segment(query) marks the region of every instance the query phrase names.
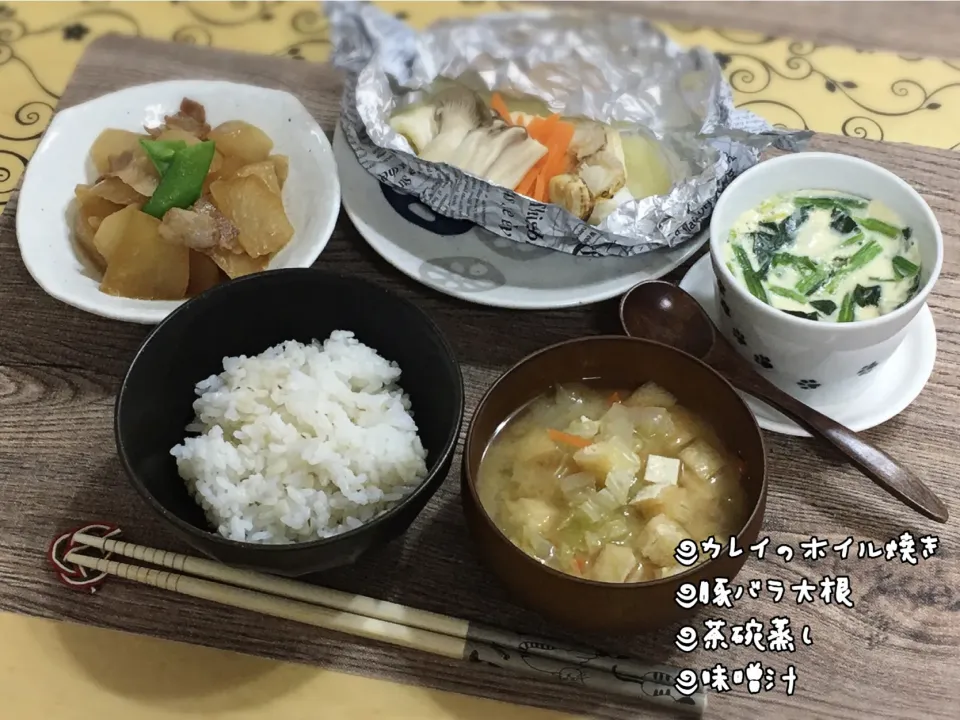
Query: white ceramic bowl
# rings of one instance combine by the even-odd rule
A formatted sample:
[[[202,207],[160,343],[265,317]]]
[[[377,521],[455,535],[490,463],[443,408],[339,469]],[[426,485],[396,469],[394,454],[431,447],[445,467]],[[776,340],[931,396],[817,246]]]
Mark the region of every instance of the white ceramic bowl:
[[[923,306],[941,271],[943,248],[941,229],[930,207],[911,186],[888,170],[866,161],[841,154],[808,152],[778,157],[752,167],[730,184],[720,198],[712,216],[710,231],[710,252],[721,304],[721,330],[734,346],[774,383],[794,395],[829,387],[833,394],[854,395],[862,389],[870,373],[885,362],[901,343],[911,322]],[[739,216],[777,193],[822,189],[837,190],[878,200],[894,210],[912,230],[922,258],[921,285],[916,295],[905,306],[878,318],[848,323],[817,322],[789,315],[755,298],[733,275],[722,260],[722,248]]]
[[[244,120],[261,128],[274,142],[274,152],[290,157],[289,175],[283,190],[284,205],[295,234],[287,246],[274,257],[268,269],[312,266],[331,237],[339,212],[340,192],[337,169],[330,144],[322,129],[296,97],[282,91],[229,82],[190,80],[141,85],[111,93],[57,113],[27,167],[19,197],[16,226],[21,255],[30,274],[48,294],[70,305],[104,317],[145,324],[157,324],[184,301],[149,301],[116,297],[99,292],[100,274],[76,247],[73,230],[75,185],[92,181],[97,176],[88,154],[93,142],[103,129],[116,128],[142,132],[144,125],[159,125],[166,114],[174,114],[185,96],[204,104],[211,126],[232,119]]]

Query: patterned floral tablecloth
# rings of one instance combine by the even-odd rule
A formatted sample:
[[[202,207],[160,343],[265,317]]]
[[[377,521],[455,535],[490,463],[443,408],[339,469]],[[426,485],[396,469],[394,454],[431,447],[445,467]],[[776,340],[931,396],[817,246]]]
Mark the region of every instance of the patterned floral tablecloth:
[[[87,43],[105,33],[124,33],[290,57],[302,61],[324,61],[330,49],[325,19],[317,2],[173,2],[10,2],[0,5],[0,210],[5,205],[50,118],[56,103]],[[736,102],[786,127],[950,148],[960,147],[960,62],[824,46],[748,32],[661,25],[668,34],[683,45],[701,44],[715,51],[735,92]],[[380,4],[419,28],[442,16],[469,15],[516,7],[519,3],[495,2],[393,2]]]
[[[519,708],[307,668],[114,633],[0,614],[5,642],[0,651],[6,717],[64,717],[65,707],[85,707],[92,715],[163,720],[199,712],[210,718],[313,717],[320,701],[331,716],[416,718],[497,717],[506,720],[559,720],[562,715]],[[313,2],[127,2],[0,2],[0,210],[6,204],[54,111],[58,99],[87,43],[99,36],[116,32],[284,56],[303,61],[324,61],[330,52],[327,28],[318,4]],[[701,44],[715,51],[735,91],[737,103],[787,127],[952,148],[960,146],[960,63],[822,46],[746,32],[663,25],[665,32],[684,45]],[[382,3],[413,26],[422,27],[442,16],[477,14],[512,7],[517,3],[469,2],[403,3]],[[208,698],[190,688],[195,677],[221,682]],[[70,648],[85,648],[80,657],[96,657],[100,675],[74,658]]]

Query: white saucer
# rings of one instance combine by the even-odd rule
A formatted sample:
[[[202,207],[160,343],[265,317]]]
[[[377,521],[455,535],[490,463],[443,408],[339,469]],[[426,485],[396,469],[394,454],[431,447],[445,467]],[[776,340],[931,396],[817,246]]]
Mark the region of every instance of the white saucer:
[[[595,258],[577,257],[528,244],[513,242],[468,222],[440,218],[412,197],[388,191],[390,200],[379,184],[359,163],[337,123],[333,146],[340,175],[344,208],[359,233],[376,252],[397,269],[418,282],[444,293],[475,304],[514,309],[556,309],[591,304],[621,295],[637,283],[662,277],[679,266],[697,251],[708,239],[707,231],[673,249],[656,251],[629,258]]]
[[[933,370],[936,353],[936,332],[930,308],[925,304],[910,325],[904,341],[884,365],[875,372],[871,383],[856,401],[832,399],[824,387],[812,401],[809,395],[801,399],[820,412],[856,432],[866,430],[893,418],[909,406],[921,392]],[[718,322],[719,314],[713,270],[708,254],[691,267],[680,283],[680,287],[694,297],[714,321]],[[792,421],[762,402],[745,393],[741,393],[763,429],[782,434],[809,437],[808,433]]]

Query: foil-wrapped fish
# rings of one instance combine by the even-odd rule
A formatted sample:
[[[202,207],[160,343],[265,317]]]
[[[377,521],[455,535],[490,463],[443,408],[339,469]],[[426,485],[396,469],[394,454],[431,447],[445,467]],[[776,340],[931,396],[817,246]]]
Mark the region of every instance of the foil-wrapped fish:
[[[700,232],[722,190],[739,174],[757,162],[763,148],[800,149],[810,133],[779,131],[754,114],[734,108],[731,92],[712,53],[703,48],[682,49],[641,18],[620,12],[615,23],[602,14],[552,9],[441,21],[420,34],[371,4],[328,2],[334,63],[347,72],[340,125],[361,166],[390,188],[413,195],[439,215],[471,221],[503,237],[577,255],[629,256],[682,243]]]
[[[619,205],[635,198],[627,189],[627,165],[619,130],[591,120],[562,118],[557,114],[546,116],[511,110],[499,93],[494,93],[489,107],[479,94],[459,84],[442,90],[425,102],[400,110],[391,117],[390,126],[407,139],[420,159],[435,163],[445,163],[490,183],[516,192],[535,201],[559,205],[575,216],[596,226]]]

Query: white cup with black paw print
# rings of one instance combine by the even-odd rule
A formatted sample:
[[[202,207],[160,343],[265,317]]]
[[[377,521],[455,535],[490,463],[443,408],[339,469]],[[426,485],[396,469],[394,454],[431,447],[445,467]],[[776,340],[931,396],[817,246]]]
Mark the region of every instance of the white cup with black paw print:
[[[802,399],[808,394],[829,392],[833,398],[854,397],[901,344],[910,324],[924,305],[941,271],[944,244],[939,224],[928,204],[910,185],[886,169],[855,157],[830,153],[809,152],[783,156],[757,164],[735,179],[720,196],[710,222],[710,253],[716,284],[721,332],[755,368],[782,389]],[[730,231],[742,215],[774,196],[785,192],[830,190],[876,200],[892,209],[911,230],[921,257],[920,283],[914,296],[901,307],[879,317],[849,322],[820,322],[791,315],[754,297],[726,265],[724,250]]]

